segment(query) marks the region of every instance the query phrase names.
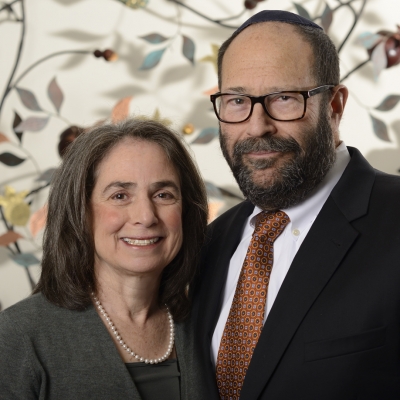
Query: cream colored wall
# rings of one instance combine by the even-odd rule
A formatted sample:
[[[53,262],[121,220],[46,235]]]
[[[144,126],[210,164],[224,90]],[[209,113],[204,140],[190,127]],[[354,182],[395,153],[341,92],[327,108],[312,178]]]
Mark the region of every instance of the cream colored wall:
[[[218,126],[206,93],[216,86],[217,78],[213,63],[201,60],[212,54],[212,45],[220,45],[234,30],[218,26],[167,0],[150,0],[146,8],[133,10],[114,0],[25,0],[26,14],[26,37],[16,77],[38,60],[52,53],[64,50],[88,50],[112,48],[120,55],[118,61],[112,63],[87,55],[65,55],[53,58],[35,68],[21,80],[18,86],[34,93],[42,109],[54,112],[54,108],[47,95],[47,86],[54,76],[64,95],[60,117],[51,117],[46,127],[38,132],[25,132],[21,147],[12,129],[14,110],[24,119],[32,115],[44,117],[47,111],[33,112],[23,105],[15,90],[11,92],[4,104],[0,121],[0,131],[7,140],[0,143],[0,153],[9,152],[23,158],[32,157],[18,166],[12,167],[0,164],[0,196],[4,191],[5,185],[10,185],[18,191],[35,189],[41,182],[34,181],[42,171],[58,166],[60,159],[56,151],[60,133],[69,125],[90,125],[101,119],[109,118],[116,103],[124,97],[133,96],[129,113],[153,115],[158,108],[162,118],[170,119],[174,128],[180,132],[188,122],[194,125],[194,133],[185,137],[189,145],[203,129]],[[400,93],[400,66],[383,71],[377,82],[372,79],[372,66],[368,65],[346,81],[351,93],[340,132],[347,145],[357,146],[375,167],[396,174],[400,166],[399,142],[400,130],[399,106],[388,112],[375,111],[374,115],[388,123],[390,142],[383,141],[374,135],[366,107],[376,107],[386,95]],[[343,74],[366,58],[366,51],[356,43],[357,36],[364,31],[396,30],[396,23],[400,23],[400,4],[398,0],[369,0],[363,16],[341,54]],[[205,144],[191,144],[191,149],[206,180],[226,189],[237,191],[235,182],[220,152],[217,139]],[[6,247],[0,247],[0,300],[4,308],[27,296],[31,291],[25,270],[9,258],[10,252]],[[22,25],[4,20],[6,15],[3,11],[0,15],[0,96],[4,90],[14,64]],[[240,14],[243,8],[242,0],[185,0],[186,4],[214,19]],[[155,32],[171,38],[159,65],[147,71],[138,70],[147,54],[152,51],[164,47],[166,43],[153,45],[138,37]],[[26,239],[18,239],[22,253],[32,253],[40,260],[41,232],[34,239],[28,225],[14,229]],[[263,9],[283,9],[295,11],[291,1],[269,0],[261,3],[253,10],[246,10],[240,18],[226,22],[237,26],[252,14]],[[351,13],[346,9],[336,14],[331,29],[332,38],[338,43],[351,24]],[[182,54],[182,34],[192,38],[196,46],[193,66]],[[298,1],[314,16],[324,8],[324,1]],[[47,190],[42,190],[31,205],[32,213],[40,209],[46,201]],[[36,280],[40,270],[37,265],[29,268]],[[0,220],[0,236],[7,230]],[[339,3],[334,0],[328,0],[329,5],[333,8]],[[363,1],[354,1],[357,10]],[[20,8],[16,2],[15,8],[19,14]]]

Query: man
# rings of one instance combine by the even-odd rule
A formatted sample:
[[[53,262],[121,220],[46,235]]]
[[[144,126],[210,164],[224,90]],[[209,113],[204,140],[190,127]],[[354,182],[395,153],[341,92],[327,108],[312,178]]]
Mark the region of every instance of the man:
[[[219,93],[211,96],[220,125],[220,140],[223,153],[246,199],[217,219],[209,228],[209,238],[202,255],[200,276],[194,290],[193,318],[210,390],[210,398],[283,400],[292,399],[339,400],[350,399],[400,399],[400,206],[400,178],[374,170],[356,149],[346,147],[339,137],[339,126],[348,94],[346,87],[340,85],[338,55],[332,43],[319,26],[297,15],[282,11],[262,11],[243,24],[222,46],[219,53]]]

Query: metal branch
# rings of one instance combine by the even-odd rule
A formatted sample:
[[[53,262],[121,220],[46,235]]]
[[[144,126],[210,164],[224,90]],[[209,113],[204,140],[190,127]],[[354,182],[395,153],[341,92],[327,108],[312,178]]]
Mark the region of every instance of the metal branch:
[[[26,25],[26,18],[25,13],[24,0],[17,0],[21,2],[21,6],[22,18],[21,17],[22,28],[20,42],[16,59],[15,63],[4,93],[1,100],[0,105],[0,116],[1,114],[2,108],[5,100],[11,89],[11,83],[13,79],[17,69],[20,59],[22,52],[25,37]]]
[[[182,2],[178,0],[166,0],[175,3],[189,10],[193,13],[209,21],[217,24],[223,27],[234,29],[237,29],[238,27],[239,26],[234,26],[223,23],[224,19],[216,20],[213,19],[203,14],[189,6]],[[230,19],[232,18],[227,18]]]
[[[28,267],[25,267],[25,270],[27,274],[28,279],[30,283],[31,288],[32,290],[34,289],[36,285],[31,275]]]
[[[345,44],[349,38],[354,29],[357,24],[360,17],[364,9],[367,2],[367,0],[363,0],[363,2],[360,9],[358,13],[356,13],[350,2],[346,4],[352,11],[354,15],[354,21],[352,26],[345,38],[338,48],[338,52],[339,54]]]
[[[362,67],[370,61],[370,59],[368,59],[366,60],[355,67],[342,78],[341,78],[340,82],[342,82],[346,79],[353,73]]]
[[[12,1],[13,2],[7,4],[0,8],[0,12],[4,10],[10,9],[11,6],[15,3],[16,3],[20,1],[23,1],[21,0],[16,0]]]

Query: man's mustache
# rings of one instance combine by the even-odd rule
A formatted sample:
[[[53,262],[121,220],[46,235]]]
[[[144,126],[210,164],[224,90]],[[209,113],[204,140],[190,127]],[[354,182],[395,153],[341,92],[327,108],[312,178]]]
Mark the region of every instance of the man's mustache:
[[[235,144],[233,154],[233,158],[236,159],[244,154],[252,152],[265,151],[288,152],[292,152],[298,154],[301,152],[301,148],[299,144],[295,139],[291,138],[286,139],[284,138],[279,138],[272,136],[264,136],[259,138],[249,138]]]

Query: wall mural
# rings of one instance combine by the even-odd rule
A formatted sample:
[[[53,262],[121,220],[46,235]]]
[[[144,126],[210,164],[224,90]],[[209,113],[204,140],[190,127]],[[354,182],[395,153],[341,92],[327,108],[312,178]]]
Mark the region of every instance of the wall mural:
[[[144,10],[161,19],[164,11],[167,16],[173,8],[175,15],[170,21],[175,25],[175,32],[171,34],[154,24],[141,34],[136,31],[132,37],[114,37],[115,48],[90,48],[94,36],[72,20],[70,29],[58,33],[60,40],[60,50],[37,57],[31,54],[32,63],[21,68],[20,64],[27,49],[26,44],[33,26],[28,11],[35,7],[34,2],[27,7],[26,0],[0,1],[0,32],[9,24],[19,25],[19,34],[11,40],[4,34],[0,40],[15,46],[15,57],[8,69],[1,72],[8,77],[5,87],[0,88],[0,223],[0,252],[25,270],[30,286],[34,288],[35,278],[31,273],[30,268],[40,263],[40,234],[43,230],[47,217],[45,197],[39,195],[47,191],[57,164],[43,170],[38,159],[32,155],[24,137],[35,133],[38,144],[44,132],[54,129],[51,125],[51,120],[58,120],[65,127],[58,132],[58,153],[61,158],[66,148],[86,127],[78,120],[73,120],[62,112],[67,102],[74,102],[79,93],[73,93],[59,81],[60,70],[55,70],[42,88],[29,86],[29,75],[60,57],[69,57],[70,69],[61,73],[76,74],[77,65],[88,57],[115,65],[129,62],[126,57],[119,57],[119,49],[132,42],[142,42],[142,54],[131,74],[141,81],[147,81],[150,88],[154,71],[166,68],[166,54],[172,52],[176,63],[193,67],[190,75],[185,73],[183,79],[198,80],[196,65],[200,63],[212,65],[213,78],[216,84],[216,61],[219,46],[228,35],[253,13],[269,8],[270,1],[264,0],[236,0],[235,12],[230,11],[231,0],[180,1],[176,0],[104,0],[119,4],[114,9],[121,13],[128,13],[131,21],[146,17]],[[351,76],[369,68],[372,72],[368,78],[377,82],[386,69],[396,67],[400,62],[400,27],[374,32],[363,32],[355,36],[355,28],[362,20],[368,5],[368,0],[350,0],[312,1],[288,2],[286,9],[297,13],[318,23],[332,36],[340,54],[347,51],[351,52],[354,46],[364,50],[364,58],[347,67],[340,81],[348,81]],[[381,141],[390,141],[390,130],[396,128],[385,122],[385,114],[395,108],[400,100],[400,94],[389,92],[377,101],[374,107],[369,106],[365,100],[357,97],[357,90],[351,93],[370,120],[372,132]],[[218,137],[218,122],[213,118],[211,104],[198,108],[197,120],[215,121],[202,127],[190,120],[173,127],[182,133],[190,147],[205,146]],[[210,221],[229,207],[241,200],[240,194],[207,179],[206,183],[210,201]],[[109,103],[109,108],[94,124],[106,119],[118,121],[132,114],[133,103],[138,94],[145,92],[145,86],[132,85],[132,93]],[[222,32],[215,41],[207,43],[209,53],[198,57],[197,49],[200,39],[191,35],[183,17],[193,15],[199,28]],[[139,118],[153,118],[167,125],[173,124],[167,115],[156,106],[150,116],[134,114]],[[220,4],[226,15],[216,17],[207,11],[207,2]],[[332,30],[339,13],[342,19],[345,11],[348,15],[346,21],[350,22],[338,32]],[[76,38],[77,49],[61,49],[63,35],[70,40]],[[29,164],[29,174],[23,173],[25,189],[15,189],[21,177],[20,168]],[[73,7],[84,0],[52,0],[64,7]],[[209,95],[218,91],[218,87],[210,85],[202,91],[204,105]],[[8,100],[13,103],[12,108],[6,107]],[[182,97],[170,100],[181,102]]]

